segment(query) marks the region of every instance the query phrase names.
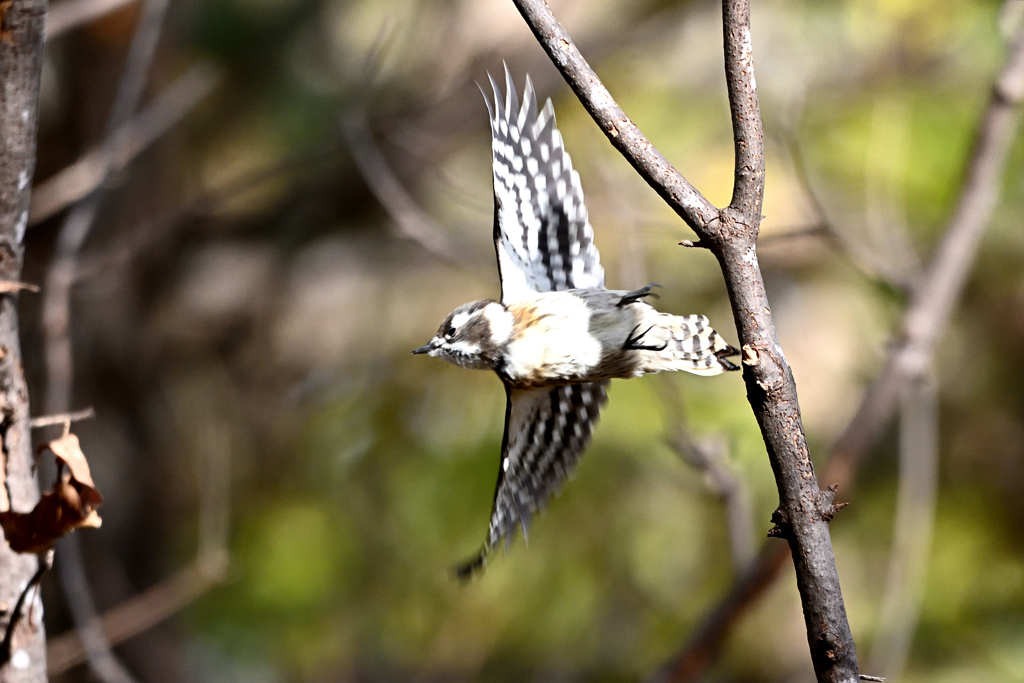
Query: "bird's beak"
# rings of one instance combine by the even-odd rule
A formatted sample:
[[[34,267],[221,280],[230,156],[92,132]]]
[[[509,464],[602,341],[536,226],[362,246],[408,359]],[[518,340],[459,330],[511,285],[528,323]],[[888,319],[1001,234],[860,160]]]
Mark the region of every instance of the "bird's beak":
[[[433,350],[434,346],[433,341],[427,344],[412,351],[413,354],[426,354]]]

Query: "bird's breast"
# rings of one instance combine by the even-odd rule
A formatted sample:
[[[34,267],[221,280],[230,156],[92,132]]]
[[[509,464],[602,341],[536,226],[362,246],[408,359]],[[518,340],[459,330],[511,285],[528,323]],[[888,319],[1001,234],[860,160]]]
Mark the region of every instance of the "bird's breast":
[[[504,353],[503,380],[514,386],[524,388],[595,380],[596,371],[606,363],[609,353],[618,352],[629,330],[626,310],[595,307],[584,299],[569,292],[551,292],[507,306],[513,317],[513,329]]]

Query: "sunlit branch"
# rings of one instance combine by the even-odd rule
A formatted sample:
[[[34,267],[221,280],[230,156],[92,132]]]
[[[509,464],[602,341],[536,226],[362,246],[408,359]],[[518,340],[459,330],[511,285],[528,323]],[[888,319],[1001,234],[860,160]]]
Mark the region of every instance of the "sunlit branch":
[[[709,248],[720,262],[743,352],[744,378],[751,407],[759,424],[779,490],[780,502],[774,518],[776,535],[788,541],[794,560],[812,660],[819,681],[856,681],[858,676],[856,651],[846,616],[827,525],[838,508],[834,503],[835,489],[819,489],[804,436],[793,376],[779,343],[754,248],[761,219],[765,172],[763,133],[754,76],[752,41],[748,0],[723,0],[725,67],[735,149],[734,188],[730,205],[718,211],[670,165],[620,109],[543,0],[513,0],[532,31],[590,115],[636,170],[695,231],[700,240],[687,245]]]

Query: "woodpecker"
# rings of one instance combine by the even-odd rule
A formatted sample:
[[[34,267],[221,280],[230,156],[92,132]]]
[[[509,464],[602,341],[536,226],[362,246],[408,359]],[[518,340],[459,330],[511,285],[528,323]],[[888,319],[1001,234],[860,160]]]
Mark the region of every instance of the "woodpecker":
[[[647,303],[656,283],[634,291],[606,290],[604,274],[583,198],[581,184],[556,125],[550,98],[539,112],[533,84],[527,75],[521,106],[507,66],[505,95],[489,73],[494,103],[481,88],[491,121],[494,201],[494,237],[501,290],[500,300],[483,300],[461,305],[445,318],[432,340],[412,353],[438,357],[465,368],[492,370],[504,382],[507,399],[499,472],[487,537],[478,554],[455,570],[463,579],[483,568],[490,554],[503,540],[507,548],[519,527],[526,538],[530,521],[571,472],[587,444],[605,401],[609,380],[665,371],[683,371],[710,376],[740,368],[727,359],[739,353],[721,338],[703,315],[678,316],[659,312]]]

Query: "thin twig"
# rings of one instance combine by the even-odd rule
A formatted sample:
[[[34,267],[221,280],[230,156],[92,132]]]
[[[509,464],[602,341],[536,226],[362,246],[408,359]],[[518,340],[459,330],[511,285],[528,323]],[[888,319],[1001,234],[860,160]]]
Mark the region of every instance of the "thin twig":
[[[870,137],[865,162],[865,178],[864,197],[866,236],[877,261],[894,285],[909,292],[920,279],[923,271],[921,259],[908,228],[906,216],[906,179],[907,149],[910,123],[908,105],[904,102],[892,102],[881,96],[875,100]]]
[[[830,227],[825,223],[816,223],[818,224],[790,227],[786,227],[775,230],[774,228],[772,233],[759,238],[758,243],[759,247],[773,246],[777,244],[782,244],[795,239],[800,239],[810,237],[821,237],[830,238]]]
[[[1019,29],[1003,69],[997,75],[986,111],[980,121],[957,204],[945,233],[900,324],[900,337],[890,350],[885,367],[862,398],[859,408],[834,446],[822,479],[849,488],[860,462],[868,454],[892,416],[903,387],[931,362],[938,341],[948,326],[952,311],[961,296],[966,278],[976,258],[981,237],[989,223],[997,201],[1006,156],[1019,128],[1020,106],[1024,98],[1024,30]],[[708,665],[713,662],[736,620],[774,581],[785,562],[784,550],[766,548],[755,562],[735,583],[720,603],[706,615],[688,643],[674,657],[670,665],[677,673],[669,679],[676,682],[699,680]],[[688,667],[681,666],[685,663],[698,663]]]
[[[899,481],[888,576],[873,642],[869,668],[901,681],[917,624],[931,544],[938,484],[938,398],[935,376],[930,372],[906,385],[900,404]]]
[[[220,80],[220,70],[210,64],[202,63],[190,69],[135,116],[116,131],[111,141],[87,153],[80,159],[41,183],[34,189],[28,220],[30,227],[56,214],[94,192],[111,176],[121,171],[136,157],[172,128],[210,94]]]
[[[3,639],[0,643],[0,666],[4,666],[10,661],[12,653],[12,641],[14,632],[22,617],[25,603],[30,592],[37,589],[44,573],[52,567],[54,552],[51,548],[39,556],[37,569],[20,594],[6,626]]]
[[[185,439],[186,450],[193,451],[200,461],[197,477],[201,483],[196,558],[192,563],[159,583],[107,610],[100,618],[103,633],[110,644],[116,645],[148,630],[182,610],[207,591],[224,581],[229,571],[228,535],[230,518],[231,456],[235,447],[229,419],[221,415],[234,403],[231,396],[207,386],[205,391],[167,391],[174,419]],[[87,660],[87,654],[80,633],[73,630],[49,640],[48,673],[53,677]],[[205,379],[221,386],[227,381],[226,373],[214,370],[202,373]],[[210,398],[207,402],[197,402],[196,396]]]
[[[34,429],[61,424],[66,424],[95,417],[95,413],[94,408],[90,407],[79,411],[37,417],[30,419],[30,427]]]
[[[272,181],[276,181],[289,174],[315,175],[314,171],[337,154],[333,149],[296,153],[263,168],[246,170],[216,187],[199,192],[179,205],[140,222],[131,228],[114,244],[105,249],[101,248],[80,257],[76,275],[76,282],[101,274],[108,275],[124,268],[142,254],[165,243],[168,238],[185,223],[206,219],[216,215],[227,205],[237,200],[241,196],[258,191],[261,186]]]
[[[51,5],[46,18],[46,40],[50,41],[71,30],[80,27],[135,1],[136,0],[62,0]]]
[[[41,289],[36,285],[28,283],[4,280],[0,280],[0,294],[4,294],[22,291],[28,291],[34,293],[38,293]]]
[[[891,261],[871,245],[852,237],[846,229],[837,225],[829,210],[816,188],[808,169],[806,159],[795,135],[787,134],[784,139],[790,158],[795,177],[803,193],[809,202],[819,221],[813,228],[817,233],[828,237],[834,245],[847,255],[854,265],[869,276],[881,279],[891,286],[903,292],[909,293],[915,280],[914,274],[908,275],[905,270],[892,265]],[[773,240],[789,236],[789,233],[781,233],[759,241],[759,245],[763,246]]]
[[[356,165],[371,192],[388,214],[396,226],[400,235],[415,242],[428,252],[448,263],[458,263],[450,241],[439,226],[419,208],[391,170],[386,160],[373,143],[371,132],[364,113],[353,111],[344,117],[340,126],[341,132]]]
[[[58,555],[58,576],[75,624],[76,632],[84,645],[91,670],[104,683],[131,683],[135,680],[116,657],[105,637],[97,617],[81,554],[81,545],[77,534],[73,533],[60,539],[56,547]]]
[[[726,509],[730,546],[730,553],[734,569],[738,573],[747,567],[756,555],[752,508],[749,493],[743,481],[729,465],[726,445],[721,438],[694,439],[689,432],[680,394],[676,385],[667,377],[661,382],[663,401],[667,407],[669,424],[667,444],[687,463],[704,474],[705,485],[714,496],[721,500]]]
[[[113,169],[113,164],[106,163],[97,189],[71,209],[58,234],[54,256],[47,274],[42,308],[47,374],[45,404],[49,413],[68,412],[72,395],[74,373],[70,329],[70,295],[75,278],[78,256],[90,232],[102,198],[102,184]],[[106,683],[127,683],[134,680],[113,654],[100,626],[81,555],[81,549],[78,534],[72,534],[59,541],[59,575],[73,620],[86,649],[91,670]],[[113,159],[115,151],[123,147],[117,135],[138,109],[169,4],[167,0],[147,0],[133,35],[126,61],[107,123],[102,147],[104,157]]]
[[[213,587],[223,581],[225,574],[223,570],[212,570],[197,560],[169,578],[111,608],[100,617],[102,632],[110,646],[122,643],[162,622],[175,614]],[[79,631],[73,630],[52,638],[48,642],[47,673],[52,676],[58,675],[86,661],[88,656]]]

